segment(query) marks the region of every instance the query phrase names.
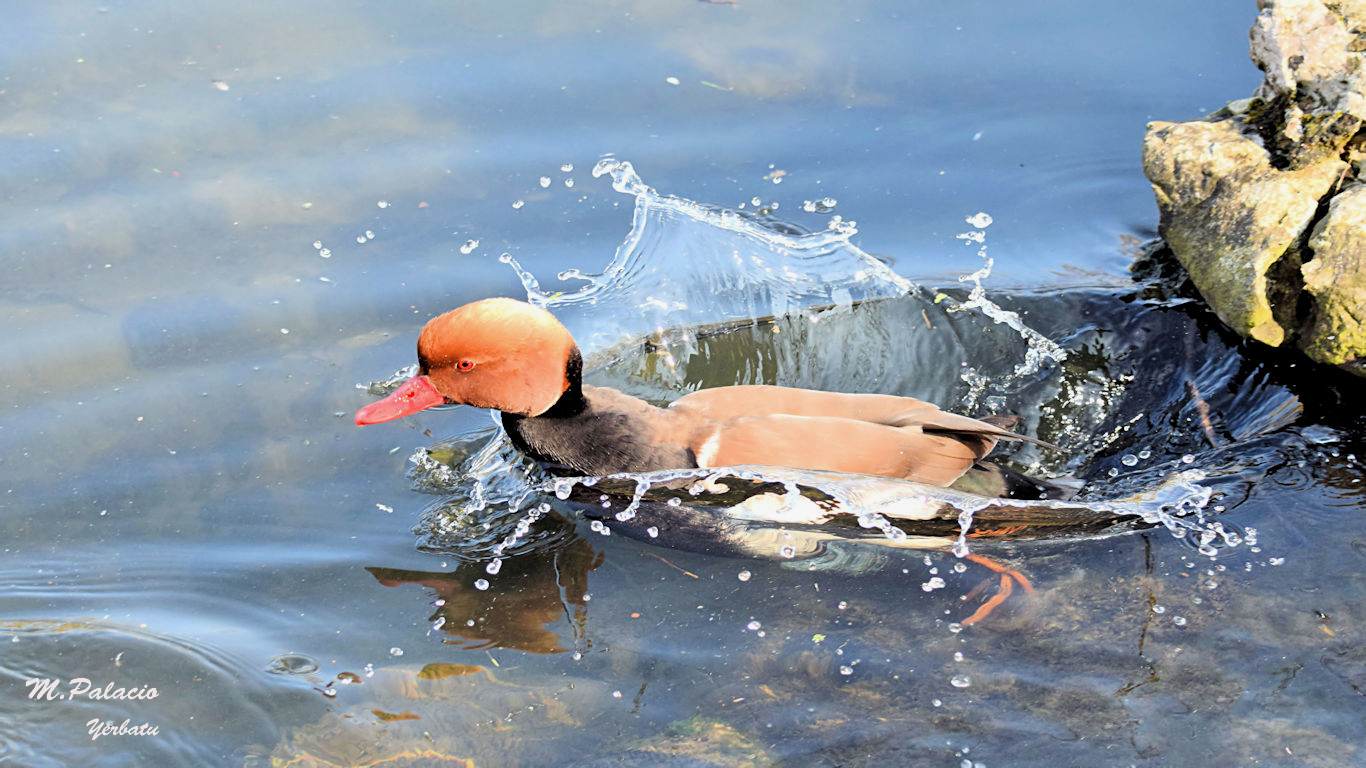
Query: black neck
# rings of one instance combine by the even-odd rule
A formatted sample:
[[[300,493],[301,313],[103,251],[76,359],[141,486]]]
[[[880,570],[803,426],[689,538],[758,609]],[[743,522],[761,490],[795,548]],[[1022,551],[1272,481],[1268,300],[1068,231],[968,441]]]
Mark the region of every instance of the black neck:
[[[569,418],[582,413],[588,406],[582,390],[582,372],[583,362],[579,350],[575,347],[571,352],[566,364],[565,376],[569,386],[552,406],[533,418]],[[505,424],[510,421],[514,422],[526,417],[520,415],[504,413],[503,418]]]

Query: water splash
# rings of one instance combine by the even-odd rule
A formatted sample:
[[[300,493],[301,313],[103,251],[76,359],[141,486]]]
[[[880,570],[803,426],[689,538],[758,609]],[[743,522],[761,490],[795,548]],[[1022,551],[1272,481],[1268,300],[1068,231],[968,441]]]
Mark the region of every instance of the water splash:
[[[966,300],[958,307],[959,311],[977,310],[996,323],[1008,326],[1022,336],[1027,343],[1025,357],[1015,366],[1013,374],[1016,378],[1022,378],[1042,370],[1046,365],[1063,362],[1068,354],[1055,343],[1024,323],[1018,313],[1005,310],[989,299],[982,283],[991,273],[995,261],[987,254],[986,231],[993,219],[983,211],[964,219],[974,230],[959,234],[955,237],[979,245],[977,254],[983,261],[982,268],[958,278],[960,283],[970,283],[972,287]],[[962,373],[963,379],[971,386],[965,403],[974,406],[989,386],[989,379],[970,367]]]

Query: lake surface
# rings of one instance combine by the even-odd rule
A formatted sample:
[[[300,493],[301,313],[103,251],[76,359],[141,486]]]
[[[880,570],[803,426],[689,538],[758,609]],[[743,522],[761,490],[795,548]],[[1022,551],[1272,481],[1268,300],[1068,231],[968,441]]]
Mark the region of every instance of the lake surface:
[[[1335,766],[1361,763],[1366,709],[1361,384],[1238,343],[1174,285],[1129,271],[1157,220],[1138,150],[1146,121],[1192,119],[1251,93],[1260,79],[1245,50],[1255,3],[848,3],[676,2],[323,4],[19,3],[0,9],[0,310],[3,323],[0,442],[0,763],[19,765],[534,765]],[[1080,505],[1123,506],[1119,525],[1041,538],[972,541],[973,552],[1018,569],[1027,581],[987,619],[964,628],[980,583],[999,590],[998,574],[947,549],[905,550],[856,525],[791,557],[748,528],[754,549],[717,551],[663,531],[613,528],[591,517],[593,501],[541,493],[502,517],[470,510],[475,485],[518,494],[539,482],[504,450],[487,413],[461,407],[359,430],[350,415],[374,398],[359,388],[413,362],[414,338],[428,317],[478,297],[528,294],[504,253],[533,276],[591,353],[591,377],[662,399],[699,386],[755,381],[920,395],[968,413],[1013,411],[1066,454],[1019,453],[1020,467],[1084,481]],[[763,317],[785,300],[796,317],[827,300],[856,307],[809,334],[720,334],[670,368],[629,340],[656,327]],[[987,296],[1067,355],[1019,373],[1032,341],[977,312],[961,312],[985,246]],[[600,272],[625,255],[638,268],[588,284],[610,288],[590,312],[558,271]],[[107,698],[29,699],[31,679],[87,680]],[[592,171],[605,156],[628,161],[655,192],[619,191]],[[1142,515],[1159,512],[1231,532],[1205,548]],[[829,232],[835,215],[858,226],[811,259],[801,232]],[[542,499],[548,508],[489,570],[493,547]],[[650,314],[681,285],[704,293],[680,317]],[[640,200],[683,202],[642,222]]]

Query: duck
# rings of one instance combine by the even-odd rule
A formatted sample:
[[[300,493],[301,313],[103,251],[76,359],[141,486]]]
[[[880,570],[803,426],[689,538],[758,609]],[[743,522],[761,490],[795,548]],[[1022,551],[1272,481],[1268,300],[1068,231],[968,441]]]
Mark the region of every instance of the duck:
[[[354,421],[361,426],[390,422],[439,405],[461,404],[500,411],[502,425],[515,447],[553,473],[584,476],[750,465],[877,476],[958,489],[989,497],[1032,499],[1065,497],[1068,489],[985,460],[999,441],[1023,441],[1058,450],[1050,443],[1012,431],[1019,418],[1009,415],[974,418],[948,412],[931,403],[901,395],[832,392],[771,385],[734,385],[697,390],[662,407],[611,388],[583,384],[583,356],[568,329],[548,310],[510,297],[474,301],[429,320],[417,340],[418,372],[385,398],[357,410]]]

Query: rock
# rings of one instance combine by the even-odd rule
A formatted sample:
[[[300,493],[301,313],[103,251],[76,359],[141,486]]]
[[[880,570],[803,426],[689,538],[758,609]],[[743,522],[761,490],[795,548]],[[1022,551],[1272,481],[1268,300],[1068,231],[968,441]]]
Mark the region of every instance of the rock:
[[[1366,0],[1258,0],[1259,14],[1250,32],[1250,57],[1267,76],[1253,99],[1232,100],[1226,108],[1197,122],[1149,124],[1143,147],[1144,170],[1153,185],[1161,216],[1159,232],[1216,314],[1237,333],[1276,347],[1292,342],[1310,357],[1366,377],[1366,192],[1357,179],[1366,179]]]
[[[1313,309],[1299,343],[1308,356],[1318,361],[1341,366],[1361,375],[1366,374],[1366,184],[1356,184],[1334,197],[1324,218],[1315,226],[1308,245],[1314,256],[1301,267],[1305,290],[1313,299]]]
[[[1347,167],[1341,160],[1325,160],[1298,170],[1276,170],[1266,149],[1240,130],[1242,124],[1235,119],[1216,122],[1150,123],[1143,147],[1144,170],[1153,185],[1161,216],[1159,231],[1206,300],[1224,322],[1241,334],[1278,347],[1287,336],[1282,323],[1292,324],[1296,296],[1268,278],[1273,266],[1286,257],[1311,223],[1319,202]]]
[[[1366,55],[1355,49],[1360,38],[1349,29],[1348,17],[1317,0],[1276,0],[1265,4],[1250,32],[1252,61],[1267,75],[1257,94],[1266,106],[1261,122],[1264,137],[1288,167],[1298,168],[1338,154],[1366,120]],[[1362,0],[1332,3],[1354,14],[1361,12]]]

